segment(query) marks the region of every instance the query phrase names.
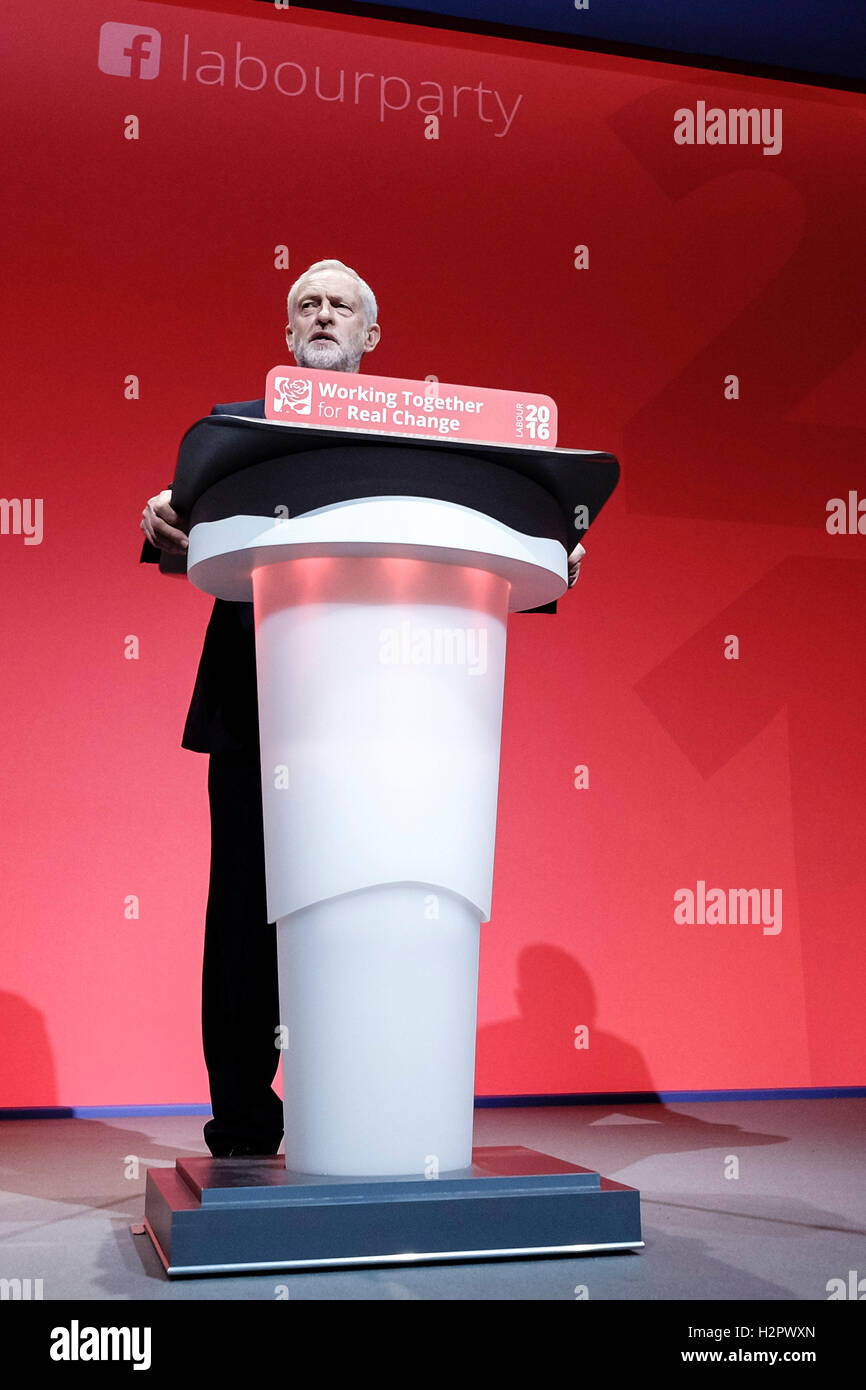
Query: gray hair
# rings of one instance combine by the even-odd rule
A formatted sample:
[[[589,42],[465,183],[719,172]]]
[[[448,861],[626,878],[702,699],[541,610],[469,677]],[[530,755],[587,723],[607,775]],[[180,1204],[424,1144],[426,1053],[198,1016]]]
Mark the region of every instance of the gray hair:
[[[327,259],[316,262],[307,268],[291,287],[287,300],[288,315],[291,321],[293,301],[301,281],[312,272],[329,269],[339,270],[353,277],[359,283],[361,300],[364,313],[366,329],[377,322],[378,311],[376,299],[370,287],[355,270],[336,259]]]

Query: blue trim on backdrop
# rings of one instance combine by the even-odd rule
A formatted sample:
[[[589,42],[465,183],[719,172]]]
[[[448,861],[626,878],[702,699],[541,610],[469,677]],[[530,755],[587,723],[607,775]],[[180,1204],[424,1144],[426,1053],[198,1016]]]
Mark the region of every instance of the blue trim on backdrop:
[[[858,78],[866,77],[866,7],[861,0],[789,0],[780,8],[780,0],[725,0],[725,4],[703,4],[688,0],[619,0],[615,3],[592,3],[579,10],[568,0],[411,0],[410,7],[434,15],[442,14],[518,27],[540,29],[577,38],[585,37],[656,48]],[[376,5],[397,9],[405,0],[373,0]]]
[[[783,80],[808,81],[809,77],[842,86],[866,82],[866,5],[863,0],[826,0],[818,7],[813,0],[786,0],[780,16],[781,0],[726,0],[723,6],[684,0],[590,0],[585,9],[577,9],[572,0],[339,0],[306,0],[305,8],[427,26],[441,30],[454,29],[498,35],[526,41],[546,42],[662,61],[688,62],[699,67],[762,70]]]
[[[510,1096],[479,1096],[475,1098],[475,1108],[506,1108],[572,1106],[609,1106],[624,1105],[793,1099],[866,1098],[866,1086],[848,1087],[817,1087],[645,1092],[622,1092],[514,1095]],[[209,1115],[213,1112],[208,1104],[149,1105],[66,1107],[20,1107],[0,1108],[0,1120],[78,1118],[101,1118],[173,1115]]]
[[[0,1120],[79,1118],[101,1118],[145,1116],[178,1115],[212,1115],[212,1106],[201,1103],[167,1104],[64,1107],[20,1107],[0,1108]]]
[[[725,1101],[744,1101],[788,1099],[866,1098],[866,1086],[849,1087],[818,1087],[677,1091],[582,1093],[571,1094],[475,1097],[476,1108],[552,1106],[621,1105]]]

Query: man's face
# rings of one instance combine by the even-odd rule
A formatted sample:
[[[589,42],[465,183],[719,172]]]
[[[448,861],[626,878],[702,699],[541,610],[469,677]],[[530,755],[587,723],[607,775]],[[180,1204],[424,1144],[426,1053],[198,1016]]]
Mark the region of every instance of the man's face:
[[[287,344],[299,366],[336,371],[356,372],[364,352],[373,350],[381,333],[377,324],[366,327],[358,282],[345,272],[331,269],[313,273],[302,278],[298,288],[286,333]]]

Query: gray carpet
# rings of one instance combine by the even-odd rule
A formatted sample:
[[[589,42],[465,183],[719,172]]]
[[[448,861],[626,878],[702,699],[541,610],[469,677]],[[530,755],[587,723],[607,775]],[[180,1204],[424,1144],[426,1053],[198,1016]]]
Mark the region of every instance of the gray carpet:
[[[5,1121],[0,1124],[0,1278],[41,1279],[44,1300],[168,1300],[275,1299],[287,1288],[291,1300],[718,1300],[826,1300],[828,1280],[866,1274],[866,1186],[863,1179],[866,1099],[815,1099],[509,1109],[476,1110],[476,1145],[521,1144],[588,1167],[641,1190],[644,1250],[620,1254],[475,1263],[168,1280],[148,1236],[131,1230],[142,1220],[147,1166],[171,1166],[179,1155],[206,1154],[200,1116]]]

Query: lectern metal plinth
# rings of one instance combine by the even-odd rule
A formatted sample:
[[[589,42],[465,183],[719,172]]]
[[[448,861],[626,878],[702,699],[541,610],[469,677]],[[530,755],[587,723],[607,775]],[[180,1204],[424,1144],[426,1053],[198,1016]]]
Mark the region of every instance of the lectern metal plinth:
[[[172,1277],[334,1267],[483,1260],[549,1255],[563,1256],[632,1250],[642,1247],[638,1192],[585,1169],[522,1147],[482,1147],[474,1149],[472,1167],[429,1179],[420,1175],[386,1178],[305,1175],[287,1171],[282,1158],[179,1160],[175,1169],[150,1169],[147,1180],[146,1225],[167,1273]]]

